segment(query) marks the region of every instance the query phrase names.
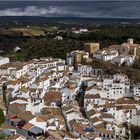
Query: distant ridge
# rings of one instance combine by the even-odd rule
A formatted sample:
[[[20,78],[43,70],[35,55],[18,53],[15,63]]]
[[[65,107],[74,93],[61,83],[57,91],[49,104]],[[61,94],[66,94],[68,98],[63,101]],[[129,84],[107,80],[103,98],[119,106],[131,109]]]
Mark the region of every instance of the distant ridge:
[[[72,17],[47,17],[31,16],[0,16],[0,22],[3,23],[17,22],[22,23],[51,23],[69,24],[83,24],[83,25],[89,24],[93,25],[92,24],[98,25],[99,23],[100,25],[105,24],[140,24],[140,19],[129,19],[113,18],[88,18]]]

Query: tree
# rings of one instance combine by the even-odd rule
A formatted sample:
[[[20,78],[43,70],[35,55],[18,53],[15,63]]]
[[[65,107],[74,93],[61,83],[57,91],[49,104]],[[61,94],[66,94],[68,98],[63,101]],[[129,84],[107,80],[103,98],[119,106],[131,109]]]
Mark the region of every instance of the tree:
[[[2,109],[0,109],[0,125],[5,121],[5,117]]]

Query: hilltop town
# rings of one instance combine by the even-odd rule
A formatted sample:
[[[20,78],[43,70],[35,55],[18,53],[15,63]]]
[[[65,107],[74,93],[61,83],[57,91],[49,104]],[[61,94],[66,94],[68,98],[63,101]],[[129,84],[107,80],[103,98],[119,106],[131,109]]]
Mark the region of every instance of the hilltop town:
[[[89,62],[94,63],[94,61],[108,61],[116,65],[124,65],[131,66],[137,58],[138,60],[140,56],[140,44],[134,44],[133,39],[129,38],[127,42],[120,45],[112,45],[105,49],[100,49],[100,43],[85,43],[84,50],[75,50],[67,54],[66,60],[58,58],[48,57],[44,57],[21,62],[20,61],[10,62],[9,57],[0,57],[0,95],[1,110],[4,118],[0,126],[0,135],[6,139],[24,140],[29,139],[45,139],[81,140],[86,140],[93,139],[97,140],[104,139],[127,139],[133,137],[132,127],[140,127],[140,83],[133,83],[126,74],[120,73],[110,74],[102,69],[94,67],[91,65],[85,65],[84,62]]]

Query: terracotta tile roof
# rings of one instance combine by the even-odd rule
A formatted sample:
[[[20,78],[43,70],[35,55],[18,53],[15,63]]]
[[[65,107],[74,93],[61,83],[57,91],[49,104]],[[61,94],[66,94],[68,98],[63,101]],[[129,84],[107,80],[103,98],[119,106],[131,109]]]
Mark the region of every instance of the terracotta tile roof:
[[[114,108],[115,107],[115,103],[108,103],[104,106],[107,108]]]
[[[45,107],[42,109],[42,113],[46,115],[48,114],[55,115],[61,115],[61,111],[60,108],[49,108],[51,107],[47,108],[49,107]]]
[[[39,117],[36,117],[36,122],[46,122],[44,120]]]
[[[7,138],[9,139],[6,140],[12,140],[20,138],[22,139],[23,137],[25,140],[26,137],[22,135],[18,134],[14,135],[13,135]]]
[[[73,130],[86,137],[86,138],[90,138],[88,139],[96,137],[97,135],[96,136],[94,132],[90,132],[84,131],[87,129],[85,128],[90,128],[89,124],[82,124],[80,121],[79,123],[75,121],[74,121],[70,123],[72,124],[71,125],[73,129]]]
[[[116,104],[139,104],[139,101],[135,100],[132,98],[118,98],[120,99],[116,100]]]
[[[45,102],[54,102],[52,101],[56,102],[60,102],[62,98],[62,93],[60,92],[54,91],[50,91],[52,92],[47,92],[43,98]]]
[[[99,114],[100,112],[94,109],[92,109],[87,112],[87,116],[90,118],[92,116],[96,114]]]
[[[23,76],[19,78],[18,81],[22,83],[22,84],[30,82],[32,80],[30,78]]]
[[[11,103],[8,107],[9,111],[11,109],[19,109],[17,110],[23,111],[23,108],[25,108],[25,104],[24,104],[13,103],[12,105]]]
[[[4,122],[5,123],[1,124],[0,128],[5,129],[17,129],[12,126]]]
[[[26,61],[24,64],[24,65],[29,64],[31,64],[35,62],[34,60],[28,60],[30,61]]]
[[[103,120],[97,117],[95,117],[90,120],[94,123],[95,123],[99,121],[103,122],[101,121]]]
[[[89,86],[91,87],[88,87],[87,86],[86,91],[94,89],[96,90],[100,90],[102,89],[98,86]]]
[[[98,94],[86,94],[85,97],[85,99],[99,99],[100,97],[100,95]]]
[[[12,85],[21,84],[19,83],[23,84],[27,83],[31,81],[31,79],[26,77],[22,77],[16,80],[10,80],[6,83],[9,85],[11,84]]]
[[[50,78],[46,75],[43,75],[41,76],[35,81],[37,84],[44,81],[48,80]]]
[[[35,116],[30,113],[31,112],[25,111],[23,112],[19,112],[19,114],[17,114],[18,117],[26,121],[28,121],[34,118]]]
[[[63,136],[65,136],[71,139],[78,139],[80,137],[76,136],[70,132],[68,131],[59,131],[59,133]]]
[[[49,115],[44,115],[36,116],[36,121],[39,122],[45,122],[45,121],[50,119],[55,118],[55,116],[48,114]]]
[[[1,69],[7,69],[11,67],[13,67],[17,69],[18,70],[23,68],[23,63],[18,61],[17,62],[13,62],[6,64],[2,65],[0,68]]]
[[[64,119],[62,120],[63,119],[58,119],[59,123],[59,125],[63,125],[64,127],[65,130],[66,128],[66,123]],[[56,116],[56,118],[57,118],[57,117]]]
[[[105,125],[104,123],[103,123],[101,123],[99,124],[93,127],[95,127],[95,129],[101,128],[106,126]]]
[[[136,106],[134,105],[122,105],[120,106],[116,106],[117,110],[125,110],[136,109]]]
[[[21,128],[27,130],[28,130],[32,128],[34,125],[30,123],[28,123]]]
[[[111,115],[113,114],[106,113],[102,113],[102,118],[115,118]]]
[[[51,136],[50,139],[50,140],[54,139],[55,140],[62,140],[63,139],[59,132],[60,131],[48,130],[47,133]]]
[[[39,138],[39,140],[55,140],[53,139],[58,140],[60,139],[53,137],[55,136],[50,135],[46,138],[41,139],[43,138]]]
[[[7,85],[13,85],[20,84],[20,81],[16,80],[9,80],[7,83]]]
[[[67,105],[69,106],[64,106],[63,109],[66,113],[68,111],[72,109],[73,109],[72,105]]]
[[[18,90],[24,93],[26,93],[30,90],[29,89],[25,87],[22,87]]]
[[[23,104],[13,103],[15,104],[10,104],[8,107],[8,112],[7,117],[11,118],[11,117],[16,115],[23,111],[25,111],[26,106]]]
[[[86,137],[89,139],[96,138],[96,137],[100,138],[98,134],[96,132],[92,132],[90,133],[86,133]]]
[[[37,89],[35,88],[30,88],[29,90],[30,94],[31,92],[35,93]]]

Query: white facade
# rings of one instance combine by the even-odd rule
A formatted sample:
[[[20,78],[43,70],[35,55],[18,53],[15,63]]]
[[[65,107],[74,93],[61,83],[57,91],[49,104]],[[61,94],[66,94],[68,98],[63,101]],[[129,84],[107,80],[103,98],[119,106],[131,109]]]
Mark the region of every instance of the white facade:
[[[85,75],[91,75],[92,74],[97,75],[101,75],[103,73],[102,69],[98,69],[94,68],[91,66],[79,64],[77,70],[78,73]]]
[[[133,92],[134,96],[140,96],[140,85],[137,85],[133,87]]]
[[[41,100],[39,99],[33,99],[35,100],[28,99],[28,104],[26,106],[26,111],[31,111],[33,115],[34,114],[35,116],[35,114],[40,113],[42,109],[44,106],[42,99]]]
[[[110,61],[114,58],[118,56],[118,51],[117,50],[113,50],[105,49],[107,50],[103,49],[105,50],[100,50],[93,54],[93,58],[97,60]]]
[[[47,123],[46,121],[41,121],[43,122],[39,121],[41,122],[37,121],[37,117],[34,118],[28,122],[44,130],[45,133],[46,129]]]
[[[128,66],[132,65],[133,64],[135,59],[134,56],[126,55],[122,55],[118,56],[114,58],[113,57],[112,63],[119,65],[122,65],[124,63]]]
[[[0,57],[0,66],[4,64],[6,64],[10,62],[9,58],[7,57]]]
[[[88,74],[86,75],[92,74],[92,67],[91,66],[79,65],[78,68],[78,72],[81,74],[86,74],[84,75]]]

